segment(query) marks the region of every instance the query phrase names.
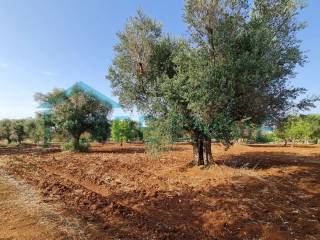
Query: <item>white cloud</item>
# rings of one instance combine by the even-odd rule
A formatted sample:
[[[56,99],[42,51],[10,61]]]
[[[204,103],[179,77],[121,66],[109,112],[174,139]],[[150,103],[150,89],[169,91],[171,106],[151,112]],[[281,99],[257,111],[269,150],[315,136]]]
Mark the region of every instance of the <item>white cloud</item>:
[[[58,76],[58,74],[54,72],[48,71],[43,71],[42,74],[48,76]]]

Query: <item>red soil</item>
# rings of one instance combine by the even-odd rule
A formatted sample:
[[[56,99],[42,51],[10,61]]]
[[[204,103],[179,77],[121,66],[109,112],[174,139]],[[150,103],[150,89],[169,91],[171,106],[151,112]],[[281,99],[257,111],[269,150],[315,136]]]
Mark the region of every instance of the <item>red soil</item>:
[[[190,163],[192,157],[191,146],[184,144],[175,145],[172,151],[162,154],[159,160],[149,159],[144,152],[144,145],[130,144],[122,147],[112,144],[95,145],[89,153],[78,153],[60,152],[57,148],[46,152],[37,147],[10,148],[0,147],[0,159],[6,159],[6,170],[15,176],[25,180],[41,189],[44,197],[54,202],[64,203],[67,210],[75,212],[88,221],[97,223],[106,239],[114,238],[129,239],[320,239],[320,147],[314,146],[287,147],[275,146],[247,146],[235,145],[227,152],[218,143],[212,146],[217,165],[206,168],[194,166]]]

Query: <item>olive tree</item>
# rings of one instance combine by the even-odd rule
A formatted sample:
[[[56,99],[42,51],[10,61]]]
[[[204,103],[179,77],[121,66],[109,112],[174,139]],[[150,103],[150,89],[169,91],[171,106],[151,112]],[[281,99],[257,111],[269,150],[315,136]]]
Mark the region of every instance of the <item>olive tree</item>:
[[[25,129],[25,125],[24,120],[15,120],[13,121],[12,122],[12,128],[11,135],[10,137],[12,141],[16,141],[19,144],[21,144],[25,138],[27,134],[26,135]]]
[[[101,101],[94,96],[76,88],[69,94],[62,90],[54,90],[53,92],[46,94],[37,94],[37,99],[40,99],[40,102],[50,104],[50,115],[53,126],[57,132],[65,132],[69,134],[72,139],[72,148],[77,151],[82,150],[80,144],[80,137],[82,133],[87,132],[97,131],[97,127],[106,126],[107,118],[112,109],[109,103]]]
[[[35,144],[38,144],[44,137],[44,131],[45,129],[43,117],[41,115],[37,114],[38,115],[34,118],[26,119],[25,122],[25,130],[27,137],[31,139]]]
[[[290,115],[286,118],[277,126],[276,133],[278,137],[284,141],[286,146],[288,141],[301,142],[309,142],[310,140],[314,142],[318,142],[320,129],[320,115],[311,114],[309,115]]]
[[[111,132],[112,140],[116,142],[120,143],[121,146],[125,143],[130,140],[132,136],[130,127],[129,122],[130,124],[130,120],[126,119],[122,120],[113,120],[112,123]]]
[[[309,122],[311,126],[311,133],[310,137],[314,142],[319,144],[320,142],[320,115],[318,114],[312,114],[305,116],[305,120]]]
[[[6,139],[8,144],[12,143],[11,142],[12,123],[12,121],[8,119],[5,119],[0,121],[0,137]]]
[[[181,128],[189,132],[193,140],[194,160],[200,165],[212,163],[211,139],[220,140],[227,148],[232,142],[234,129],[239,122],[258,124],[265,122],[273,122],[284,117],[291,108],[305,109],[313,105],[312,99],[304,99],[299,102],[296,101],[297,97],[304,93],[306,89],[290,87],[288,83],[295,74],[294,70],[297,65],[303,65],[305,58],[300,48],[300,42],[297,38],[297,32],[304,27],[295,18],[301,6],[296,0],[281,1],[271,0],[255,0],[251,7],[248,0],[186,0],[184,19],[189,28],[190,35],[188,39],[174,38],[162,33],[161,25],[139,11],[137,15],[128,21],[123,31],[118,34],[119,43],[114,47],[116,54],[107,76],[111,81],[114,92],[119,98],[122,104],[129,107],[134,107],[160,124],[170,123],[175,128]]]
[[[139,139],[141,136],[140,130],[139,130],[136,122],[129,119],[125,119],[119,120],[121,119],[116,119],[112,121],[111,132],[111,136],[113,141],[120,143],[121,147],[125,142],[131,141],[135,139]]]

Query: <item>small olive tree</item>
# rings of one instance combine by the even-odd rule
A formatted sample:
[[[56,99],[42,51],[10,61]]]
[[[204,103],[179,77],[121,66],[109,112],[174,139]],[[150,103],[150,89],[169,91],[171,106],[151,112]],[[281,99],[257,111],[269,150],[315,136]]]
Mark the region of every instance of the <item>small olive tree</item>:
[[[310,135],[311,140],[315,143],[320,143],[320,115],[318,114],[309,114],[311,115],[307,115],[305,118],[311,125],[311,137]]]
[[[138,127],[136,122],[129,119],[125,119],[121,120],[117,119],[112,121],[111,134],[113,142],[114,141],[120,143],[121,147],[125,142],[131,141],[135,139],[139,139],[141,136],[141,132]]]
[[[309,115],[290,115],[277,125],[276,133],[277,137],[281,139],[285,142],[285,147],[288,141],[298,142],[302,142],[306,143],[312,141],[317,143],[320,136],[320,115],[311,114]]]
[[[25,138],[27,134],[26,135],[25,129],[25,125],[24,120],[14,120],[12,123],[12,128],[11,135],[10,137],[12,141],[16,141],[19,144],[21,144]]]
[[[27,137],[33,141],[33,143],[38,144],[44,137],[44,121],[42,116],[38,115],[37,114],[36,118],[32,118],[28,119],[25,120],[25,130]]]
[[[12,121],[8,120],[10,119],[5,119],[0,121],[0,138],[6,139],[8,144],[10,144],[12,140],[11,141],[12,125]]]
[[[112,109],[110,104],[102,101],[96,97],[81,90],[76,88],[69,94],[62,90],[55,90],[52,92],[44,95],[42,94],[37,94],[37,99],[42,99],[42,103],[44,102],[50,104],[50,113],[53,126],[57,132],[67,132],[72,139],[72,149],[76,151],[86,150],[80,145],[80,137],[82,133],[95,131],[99,127],[103,125],[103,123],[107,122],[107,118]]]

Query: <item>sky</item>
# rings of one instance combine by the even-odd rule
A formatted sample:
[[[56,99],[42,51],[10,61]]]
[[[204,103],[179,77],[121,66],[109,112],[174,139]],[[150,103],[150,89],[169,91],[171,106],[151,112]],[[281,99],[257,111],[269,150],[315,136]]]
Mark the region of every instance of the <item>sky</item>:
[[[67,88],[78,81],[82,81],[117,101],[117,97],[112,95],[112,90],[109,82],[105,77],[114,56],[113,46],[118,42],[116,33],[122,30],[129,17],[135,15],[137,9],[141,9],[148,15],[163,23],[164,31],[176,36],[187,36],[187,28],[182,17],[184,0],[66,0],[0,0],[0,118],[21,118],[34,116],[37,105],[33,98],[35,92],[50,92],[54,87]],[[301,13],[299,18],[307,22],[307,28],[298,34],[302,42],[302,47],[308,57],[308,63],[302,68],[297,68],[297,76],[292,81],[295,86],[304,87],[308,89],[310,95],[320,94],[320,83],[319,79],[320,63],[320,0],[310,0],[308,5]],[[313,109],[312,113],[320,113],[320,104],[317,104],[317,108]]]

